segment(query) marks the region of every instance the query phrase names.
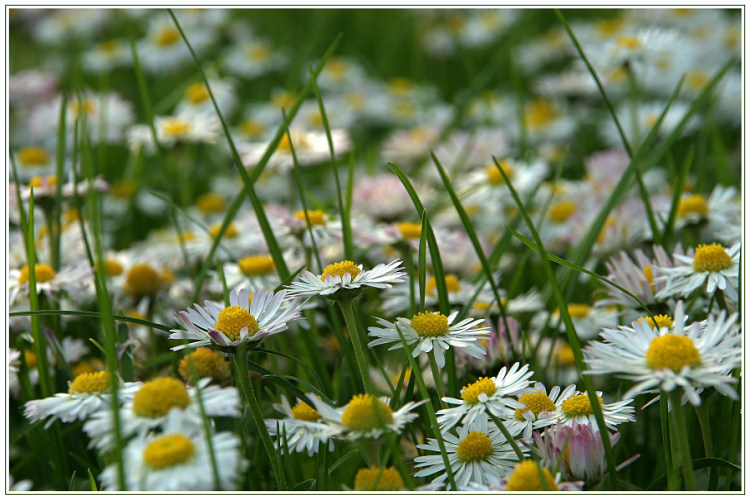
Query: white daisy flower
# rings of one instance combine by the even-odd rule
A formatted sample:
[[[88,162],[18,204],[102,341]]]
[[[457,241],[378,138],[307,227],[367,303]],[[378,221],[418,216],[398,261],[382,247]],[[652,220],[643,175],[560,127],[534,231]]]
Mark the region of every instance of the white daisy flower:
[[[706,293],[710,296],[714,294],[717,289],[723,291],[727,298],[733,302],[737,302],[739,283],[739,267],[741,242],[728,249],[717,243],[698,245],[693,256],[673,254],[675,263],[684,263],[670,268],[658,268],[663,275],[655,279],[655,283],[665,282],[664,288],[656,296],[657,300],[677,296],[686,297],[698,288],[706,284]]]
[[[175,114],[179,116],[184,114],[191,115],[215,116],[216,113],[214,105],[205,83],[201,80],[188,86],[182,99],[178,104],[175,110]],[[232,84],[227,80],[221,80],[217,78],[209,77],[209,84],[211,91],[222,114],[226,118],[231,117],[237,105],[237,98]]]
[[[132,58],[129,45],[125,40],[110,39],[101,42],[95,45],[83,54],[82,63],[83,68],[87,71],[97,73],[111,72],[116,68],[131,64]]]
[[[256,36],[246,36],[245,39],[229,46],[225,51],[222,66],[226,72],[249,79],[256,78],[273,71],[281,69],[286,65],[288,58],[285,54],[275,48],[266,40]]]
[[[369,327],[369,336],[377,338],[369,343],[368,347],[385,344],[393,344],[388,350],[395,350],[403,347],[399,332],[399,328],[408,346],[417,344],[411,354],[415,359],[421,353],[434,352],[437,364],[442,369],[445,365],[444,351],[452,346],[475,358],[480,358],[487,353],[480,341],[489,337],[489,326],[478,326],[485,321],[480,319],[467,318],[453,325],[459,311],[455,311],[447,317],[439,312],[426,312],[418,313],[410,319],[400,318],[394,323],[378,318],[379,327]]]
[[[321,131],[308,131],[300,129],[292,129],[289,133],[291,137],[291,145],[288,133],[284,135],[279,143],[268,164],[269,167],[275,168],[282,172],[290,172],[294,167],[294,159],[291,152],[293,146],[298,165],[302,167],[321,163],[330,160],[330,151],[326,133]],[[242,144],[238,146],[243,164],[246,168],[254,168],[264,155],[268,146],[268,142]],[[352,142],[347,131],[342,129],[334,129],[330,131],[335,153],[339,155],[348,152],[352,147]]]
[[[169,147],[179,142],[192,142],[213,144],[219,140],[220,134],[220,122],[217,116],[213,115],[198,114],[190,112],[184,112],[173,116],[156,116],[154,119],[154,126],[156,130],[157,138],[161,145]],[[153,140],[151,135],[142,137],[145,141]]]
[[[136,386],[128,387],[129,391],[118,395],[122,404],[120,415],[121,436],[125,439],[135,435],[145,436],[152,430],[165,424],[171,411],[177,409],[184,414],[182,425],[184,429],[203,427],[203,423],[195,386],[186,386],[183,382],[171,377],[160,377],[145,383],[140,383]],[[210,417],[221,416],[240,417],[242,406],[236,386],[223,388],[215,385],[209,385],[212,379],[205,378],[197,382],[206,415]],[[84,424],[83,429],[91,439],[89,447],[105,452],[113,450],[115,438],[112,426],[113,418],[112,409],[103,406]]]
[[[400,433],[405,425],[418,417],[417,413],[409,413],[423,402],[408,402],[396,412],[389,407],[390,399],[386,397],[377,398],[369,394],[359,394],[352,397],[347,405],[339,408],[335,408],[316,398],[311,398],[316,410],[324,423],[336,430],[335,438],[353,440],[363,438],[377,438],[387,433]]]
[[[280,404],[274,404],[273,408],[284,414],[285,418],[281,419],[266,419],[265,422],[270,434],[274,436],[278,432],[283,435],[278,437],[275,443],[277,450],[283,452],[284,448],[282,439],[286,440],[286,446],[290,452],[298,452],[306,451],[310,457],[317,452],[320,444],[328,442],[329,450],[333,452],[334,444],[333,439],[339,432],[338,428],[324,423],[319,413],[312,407],[303,401],[299,400],[295,406],[291,407],[286,397],[282,395]],[[311,393],[306,395],[310,401],[317,400],[316,396]]]
[[[495,416],[502,419],[511,419],[516,409],[523,409],[526,405],[513,398],[529,391],[529,380],[534,372],[529,370],[529,366],[525,365],[519,369],[518,361],[509,370],[505,367],[501,368],[496,378],[483,377],[461,389],[461,399],[446,397],[442,400],[452,405],[459,405],[452,408],[439,410],[437,420],[442,430],[450,429],[462,421],[466,425],[470,425],[487,410]],[[514,430],[508,429],[513,435],[524,426],[512,421],[510,423]]]
[[[524,404],[525,408],[519,408],[515,410],[515,418],[524,424],[522,434],[525,439],[531,438],[533,429],[542,427],[536,423],[542,417],[557,410],[561,406],[563,402],[573,395],[576,391],[575,385],[569,385],[563,390],[558,386],[554,386],[548,393],[545,386],[540,382],[536,382],[532,388],[533,392],[528,392],[522,395],[518,398],[519,402]]]
[[[726,311],[722,311],[718,317],[711,315],[707,320],[687,325],[682,300],[676,305],[674,321],[667,316],[656,316],[659,328],[652,326],[650,319],[632,322],[632,327],[620,326],[617,330],[605,329],[601,334],[604,342],[591,342],[583,351],[591,374],[614,374],[626,379],[633,380],[638,383],[625,393],[623,397],[632,397],[643,392],[654,392],[660,389],[670,392],[681,386],[689,402],[696,406],[702,404],[697,389],[711,386],[724,395],[736,400],[737,394],[732,385],[737,381],[728,374],[742,363],[742,334],[737,322],[737,313],[726,316]]]
[[[65,293],[73,297],[81,297],[85,292],[89,281],[93,279],[93,271],[87,263],[79,261],[65,266],[56,272],[51,265],[41,262],[35,263],[36,290],[38,294],[44,294],[59,300]],[[11,305],[29,296],[29,266],[25,265],[19,269],[13,269],[8,272],[8,282],[9,304]]]
[[[635,258],[633,260],[626,252],[621,252],[619,257],[612,257],[605,265],[609,273],[608,278],[633,294],[646,304],[656,304],[655,296],[663,287],[662,281],[657,283],[654,279],[661,275],[660,268],[668,268],[672,266],[672,262],[665,250],[660,246],[654,244],[653,249],[654,258],[650,260],[642,250],[636,249],[633,254]],[[609,284],[604,283],[610,297],[596,302],[597,306],[619,305],[629,308],[638,307],[637,303],[632,298]]]
[[[123,453],[125,488],[132,491],[204,491],[216,489],[212,468],[211,458],[207,443],[207,438],[211,440],[220,487],[223,491],[235,489],[242,474],[248,465],[248,461],[242,456],[240,447],[241,442],[238,436],[230,432],[219,432],[206,436],[202,426],[194,427],[186,424],[183,413],[173,410],[168,414],[160,434],[139,436],[126,446]],[[110,491],[118,489],[117,464],[111,464],[105,468],[100,477],[104,489]]]
[[[14,152],[14,157],[17,168],[18,180],[22,182],[28,181],[33,177],[50,176],[55,174],[56,170],[56,159],[54,151],[39,145],[30,145],[16,149]],[[10,165],[10,159],[7,164]]]
[[[540,428],[554,424],[571,426],[576,423],[582,425],[589,424],[595,429],[599,429],[596,421],[588,394],[575,391],[566,399],[558,398],[555,411],[541,414],[535,422],[535,427]],[[600,404],[606,426],[614,430],[618,424],[635,420],[633,414],[634,410],[632,406],[627,406],[633,399],[627,399],[616,403],[605,404],[601,398],[602,392],[597,390],[597,397]],[[570,393],[567,389],[566,395]]]
[[[613,327],[617,325],[620,312],[614,307],[598,307],[580,303],[568,303],[567,308],[568,312],[577,334],[580,339],[587,339],[594,338],[601,329],[607,327]],[[553,327],[558,326],[560,332],[565,332],[565,324],[561,320],[558,307],[552,313],[542,312],[536,315],[532,320],[532,325],[540,330],[547,321],[549,315],[549,325]]]
[[[146,36],[136,42],[137,54],[141,65],[146,72],[162,75],[166,73],[173,72],[192,61],[192,56],[173,21],[168,15],[150,17]],[[212,29],[205,24],[197,20],[192,22],[181,18],[180,23],[187,38],[196,53],[200,56],[211,43],[215,36]],[[180,11],[175,11],[179,18]]]
[[[111,400],[111,394],[108,390],[110,386],[110,373],[105,371],[81,373],[70,383],[68,393],[60,393],[44,399],[28,401],[24,407],[24,416],[32,423],[46,419],[45,429],[52,425],[58,419],[63,422],[68,423],[79,420],[84,420]],[[130,395],[140,387],[140,383],[124,383],[119,390],[122,394]]]
[[[327,266],[323,271],[322,275],[318,276],[306,270],[301,273],[300,280],[292,283],[287,289],[290,296],[307,298],[319,295],[333,300],[350,299],[364,291],[361,287],[368,286],[381,289],[392,287],[391,283],[399,283],[404,281],[405,273],[401,271],[401,260],[395,260],[387,264],[379,264],[370,270],[364,271],[361,264],[357,266],[351,261],[346,260]]]
[[[252,295],[245,289],[231,291],[229,305],[222,309],[220,304],[208,300],[204,302],[204,308],[194,303],[194,307],[177,313],[176,317],[185,329],[173,330],[170,339],[193,340],[189,343],[173,347],[172,350],[201,346],[210,346],[214,348],[233,348],[244,342],[257,342],[268,336],[288,330],[287,323],[300,317],[301,302],[294,300],[286,300],[287,292],[283,290],[277,293],[263,289],[255,291]]]
[[[472,482],[484,485],[497,480],[512,469],[516,462],[517,457],[499,429],[489,424],[489,419],[485,417],[467,425],[457,428],[457,436],[447,432],[442,435],[449,462],[457,488],[462,489]],[[432,480],[432,487],[443,488],[447,478],[445,466],[437,440],[433,438],[428,438],[427,444],[416,445],[421,449],[435,453],[421,456],[415,459],[416,467],[421,469],[413,475],[417,477],[424,477],[439,473],[441,474]]]

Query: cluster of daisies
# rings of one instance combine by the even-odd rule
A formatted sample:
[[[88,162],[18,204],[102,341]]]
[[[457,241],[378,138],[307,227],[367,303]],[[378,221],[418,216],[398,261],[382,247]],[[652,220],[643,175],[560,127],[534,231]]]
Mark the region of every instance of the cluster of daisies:
[[[9,87],[8,284],[8,382],[11,437],[9,456],[17,489],[58,489],[90,479],[106,490],[226,490],[271,488],[294,476],[309,487],[362,490],[588,490],[605,487],[612,471],[664,471],[659,447],[619,438],[670,417],[667,441],[676,439],[671,418],[684,406],[735,419],[743,354],[741,302],[742,206],[738,187],[741,86],[741,25],[736,12],[708,9],[611,10],[569,23],[620,120],[617,129],[588,70],[562,24],[537,23],[538,10],[500,9],[398,11],[415,28],[414,47],[430,64],[451,66],[501,55],[525,85],[522,101],[511,83],[453,95],[447,76],[382,78],[367,58],[336,54],[323,61],[280,43],[248,13],[219,9],[163,11],[147,9],[13,9],[8,17],[16,51],[25,41],[39,53],[32,68],[11,50]],[[597,276],[558,274],[567,294],[563,311],[554,300],[538,254],[507,232],[508,227]],[[640,146],[651,140],[682,141],[646,166],[631,163]],[[46,442],[52,456],[72,456],[51,468],[46,457],[33,472],[24,457]],[[691,106],[719,75],[704,107]],[[314,73],[318,96],[299,91]],[[108,75],[138,75],[131,88]],[[115,340],[97,320],[114,321]],[[204,65],[205,81],[183,37]],[[723,461],[740,461],[731,451],[720,450]],[[595,234],[591,229],[605,209],[606,219]],[[386,165],[408,177],[409,188]],[[448,190],[460,200],[456,211]]]

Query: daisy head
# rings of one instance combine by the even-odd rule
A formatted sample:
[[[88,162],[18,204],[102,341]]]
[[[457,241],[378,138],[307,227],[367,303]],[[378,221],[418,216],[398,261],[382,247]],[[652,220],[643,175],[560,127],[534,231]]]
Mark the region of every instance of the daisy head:
[[[506,480],[506,491],[558,491],[559,489],[554,477],[548,468],[532,460],[525,460],[517,464]]]
[[[414,420],[418,415],[409,411],[422,403],[409,402],[396,412],[390,407],[388,398],[377,398],[369,394],[360,394],[354,396],[346,406],[339,408],[334,408],[319,399],[312,399],[315,409],[325,423],[332,425],[337,428],[339,432],[337,437],[347,439],[376,438],[386,433],[400,433],[404,425]]]
[[[309,271],[303,271],[299,281],[294,282],[288,287],[289,295],[293,297],[302,297],[307,298],[319,295],[334,300],[350,300],[364,292],[362,287],[367,286],[378,288],[390,288],[392,283],[399,283],[404,281],[405,274],[400,268],[401,260],[395,260],[388,264],[379,264],[371,270],[364,271],[362,265],[356,265],[351,261],[346,260],[327,266],[319,277]]]
[[[372,467],[359,469],[355,477],[354,490],[359,491],[397,491],[405,489],[402,477],[395,467],[381,468],[374,466]]]
[[[588,393],[571,392],[569,387],[565,392],[566,398],[557,397],[556,410],[541,414],[536,420],[534,426],[538,428],[545,427],[556,423],[560,425],[589,424],[594,428],[599,429]],[[607,404],[602,400],[602,392],[597,391],[596,396],[603,415],[606,426],[616,430],[616,426],[622,423],[635,420],[633,414],[634,410],[632,406],[627,406],[633,399],[628,399],[623,401]]]
[[[281,437],[275,441],[275,446],[280,453],[287,449],[291,452],[299,452],[306,451],[310,457],[317,452],[320,444],[328,442],[330,452],[334,446],[333,437],[339,433],[339,429],[324,422],[321,416],[315,408],[304,401],[300,400],[292,407],[286,397],[282,394],[280,403],[272,405],[274,409],[285,415],[283,419],[266,419],[265,423],[270,435],[282,434],[286,445],[282,445]],[[313,394],[308,392],[307,397],[310,401],[319,399]]]
[[[660,268],[662,275],[657,281],[665,283],[664,287],[656,296],[659,300],[675,296],[686,297],[699,287],[706,285],[706,293],[710,296],[714,294],[717,289],[722,291],[729,300],[736,302],[738,297],[739,279],[740,251],[741,243],[736,244],[730,248],[726,248],[717,243],[699,245],[696,249],[693,256],[674,254],[675,266],[670,268]]]
[[[532,429],[541,427],[535,423],[541,418],[543,418],[549,414],[555,412],[562,403],[575,393],[575,385],[570,385],[563,390],[559,386],[555,386],[548,393],[543,383],[537,382],[533,386],[531,392],[528,392],[518,397],[518,401],[524,404],[524,408],[519,408],[515,409],[515,419],[524,424],[523,433],[523,437],[527,438],[531,437]]]
[[[278,292],[259,290],[251,294],[245,289],[231,291],[229,304],[223,308],[213,301],[205,301],[204,308],[194,303],[194,308],[189,308],[185,311],[180,311],[176,316],[184,329],[173,330],[170,339],[192,340],[190,343],[172,347],[172,350],[201,346],[208,346],[224,352],[232,352],[240,343],[257,342],[268,336],[287,330],[287,323],[298,318],[300,314],[301,302],[294,300],[286,300],[286,291]]]

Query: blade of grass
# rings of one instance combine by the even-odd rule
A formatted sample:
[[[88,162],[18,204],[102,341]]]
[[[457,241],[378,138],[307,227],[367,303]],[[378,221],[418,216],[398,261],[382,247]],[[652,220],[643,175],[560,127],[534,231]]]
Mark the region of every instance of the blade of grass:
[[[672,232],[677,213],[687,174],[691,167],[695,150],[695,146],[691,144],[690,148],[687,153],[684,160],[675,184],[673,188],[674,192],[671,206],[668,218],[663,231],[661,239],[661,244],[666,248],[668,248],[673,235]]]

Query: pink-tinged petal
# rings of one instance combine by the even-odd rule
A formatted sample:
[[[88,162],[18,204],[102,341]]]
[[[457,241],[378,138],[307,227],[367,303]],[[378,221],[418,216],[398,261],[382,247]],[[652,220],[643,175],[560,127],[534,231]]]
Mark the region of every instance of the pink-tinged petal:
[[[207,332],[212,341],[217,344],[224,346],[230,344],[228,337],[222,333],[216,330],[212,329]]]

